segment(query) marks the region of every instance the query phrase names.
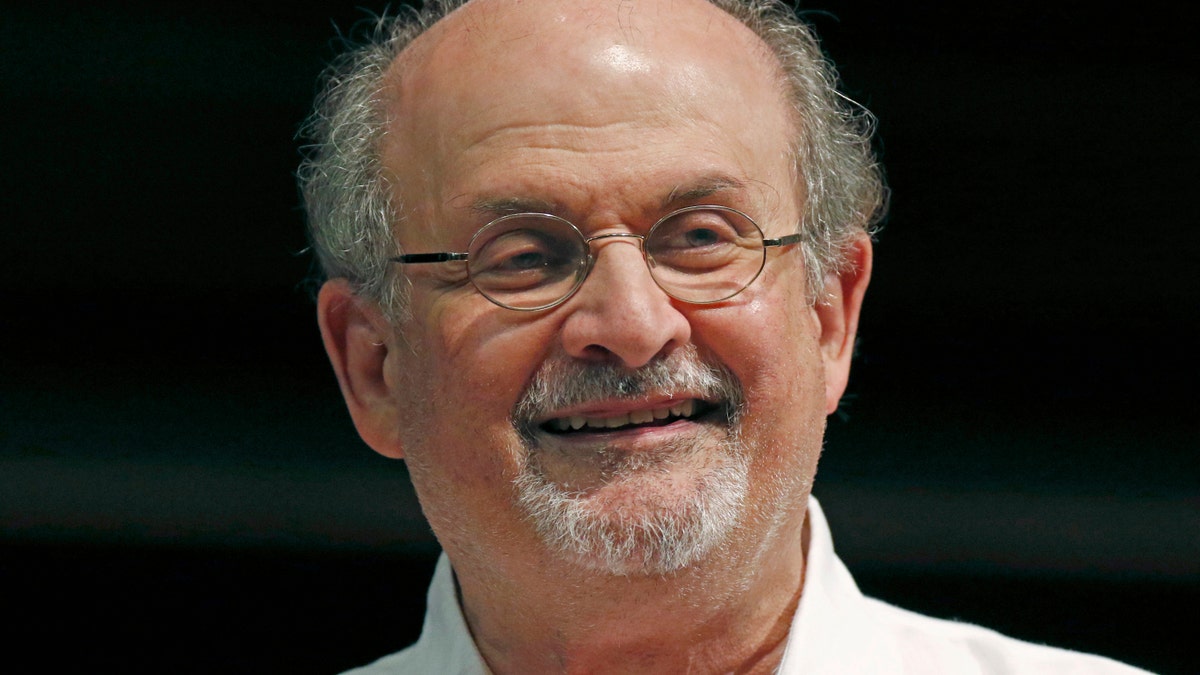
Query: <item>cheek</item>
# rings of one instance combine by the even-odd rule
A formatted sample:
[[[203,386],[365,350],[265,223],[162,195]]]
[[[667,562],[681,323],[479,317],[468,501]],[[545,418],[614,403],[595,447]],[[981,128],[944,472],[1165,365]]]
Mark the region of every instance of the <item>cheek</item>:
[[[482,312],[473,315],[443,313],[440,332],[422,336],[422,345],[408,357],[422,362],[406,395],[415,413],[407,426],[407,463],[424,513],[443,544],[459,551],[475,551],[486,538],[468,524],[483,522],[497,523],[520,518],[513,506],[511,485],[522,448],[519,438],[509,422],[509,414],[531,374],[540,364],[549,338],[537,323],[513,324]]]
[[[753,384],[779,392],[799,391],[813,382],[814,378],[823,379],[823,367],[819,347],[819,325],[814,311],[805,304],[803,294],[786,292],[755,295],[742,305],[729,308],[732,313],[718,322],[724,327],[718,329],[714,320],[709,327],[696,331],[703,334],[724,332],[724,353],[720,354],[731,368],[745,370],[743,385],[749,387]]]
[[[792,449],[819,445],[824,423],[824,370],[819,347],[819,327],[815,313],[807,306],[803,294],[784,284],[765,284],[759,293],[749,296],[744,303],[696,313],[693,322],[693,336],[734,372],[744,386],[747,402],[745,434],[759,442],[768,462],[796,456]]]
[[[443,351],[450,343],[441,341],[416,350],[408,358],[421,364],[414,367],[402,393],[400,407],[409,411],[401,423],[407,463],[413,484],[427,517],[439,536],[454,540],[464,511],[479,519],[506,508],[509,502],[508,485],[512,479],[517,455],[520,450],[519,440],[508,421],[509,411],[516,394],[505,374],[512,353],[473,352],[478,358],[466,358],[472,352],[464,348],[471,340],[458,340],[454,346],[464,347],[453,354]]]
[[[422,346],[416,357],[426,362],[423,369],[434,379],[442,401],[456,401],[465,408],[492,407],[516,399],[533,369],[540,363],[540,354],[547,338],[531,326],[526,316],[496,306],[473,294],[467,297],[455,296],[420,315],[420,325],[437,327],[418,336]],[[427,382],[424,387],[418,381],[417,388],[430,388]]]
[[[548,322],[499,308],[479,299],[487,307],[478,307],[471,301],[458,302],[452,310],[427,314],[421,323],[439,328],[413,336],[412,349],[404,356],[414,367],[399,390],[413,413],[405,427],[412,449],[408,453],[420,459],[432,453],[457,456],[454,462],[430,462],[446,473],[463,473],[456,478],[476,482],[485,471],[508,477],[519,445],[508,416],[530,378],[543,361],[552,336]]]
[[[453,382],[455,399],[479,411],[502,411],[505,417],[522,394],[530,379],[547,357],[553,338],[553,332],[544,320],[538,321],[511,311],[497,308],[497,312],[475,320],[447,337],[440,346],[440,358],[447,366],[447,375]],[[487,412],[476,421],[483,423],[490,421],[494,413]]]
[[[753,380],[747,384],[748,411],[745,434],[758,443],[760,469],[788,485],[803,487],[808,485],[815,471],[825,429],[825,378],[814,314],[804,305],[802,298],[796,297],[788,311],[762,312],[771,319],[755,326],[756,334],[749,359],[755,370]]]

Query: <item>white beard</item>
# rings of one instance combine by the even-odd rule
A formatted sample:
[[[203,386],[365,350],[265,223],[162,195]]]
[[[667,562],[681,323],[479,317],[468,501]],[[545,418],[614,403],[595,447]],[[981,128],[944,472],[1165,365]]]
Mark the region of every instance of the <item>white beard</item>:
[[[525,464],[515,481],[518,501],[545,544],[588,568],[617,575],[666,575],[693,565],[721,545],[741,520],[748,490],[748,461],[743,452],[730,453],[699,475],[689,477],[694,483],[683,495],[664,495],[650,483],[660,480],[654,467],[623,467],[602,489],[589,494],[567,490],[545,477],[533,461]],[[616,490],[624,493],[615,505],[607,493]],[[636,494],[644,483],[647,489]]]
[[[741,388],[726,370],[701,363],[693,347],[633,372],[623,368],[556,359],[543,366],[513,413],[514,422],[525,441],[514,484],[518,503],[546,546],[589,569],[620,575],[667,575],[701,561],[725,542],[744,516],[749,486],[750,454],[738,436]],[[723,439],[712,433],[703,433],[693,441],[655,449],[652,453],[625,453],[613,448],[599,448],[577,462],[588,465],[596,479],[590,490],[566,487],[547,475],[540,459],[550,450],[540,448],[529,422],[547,411],[618,395],[634,399],[651,394],[678,392],[702,393],[727,403],[730,420]]]

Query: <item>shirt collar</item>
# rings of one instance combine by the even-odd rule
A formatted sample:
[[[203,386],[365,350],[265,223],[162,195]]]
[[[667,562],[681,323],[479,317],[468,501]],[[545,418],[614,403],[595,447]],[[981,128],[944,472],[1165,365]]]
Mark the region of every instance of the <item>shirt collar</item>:
[[[809,498],[805,525],[806,559],[802,595],[791,625],[781,664],[777,672],[783,675],[859,672],[892,673],[900,660],[895,648],[874,625],[875,620],[869,612],[865,599],[845,566],[835,554],[829,527],[816,497]],[[420,639],[410,650],[418,659],[416,672],[438,672],[485,675],[490,673],[472,638],[459,604],[453,571],[444,552],[438,561],[427,598],[427,613]]]

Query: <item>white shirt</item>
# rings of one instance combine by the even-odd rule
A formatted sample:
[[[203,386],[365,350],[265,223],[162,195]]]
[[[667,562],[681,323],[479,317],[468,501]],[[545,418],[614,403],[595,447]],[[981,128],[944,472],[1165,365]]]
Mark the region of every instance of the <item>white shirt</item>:
[[[802,596],[791,626],[779,671],[781,675],[806,675],[832,673],[909,674],[951,674],[956,675],[1016,673],[1131,675],[1145,672],[1101,657],[1019,641],[975,625],[926,617],[862,595],[843,563],[835,556],[828,525],[815,497],[808,504],[810,536]],[[453,573],[446,555],[440,556],[428,594],[427,613],[420,639],[407,649],[350,672],[346,675],[427,674],[487,675],[491,674],[473,641],[458,603]]]

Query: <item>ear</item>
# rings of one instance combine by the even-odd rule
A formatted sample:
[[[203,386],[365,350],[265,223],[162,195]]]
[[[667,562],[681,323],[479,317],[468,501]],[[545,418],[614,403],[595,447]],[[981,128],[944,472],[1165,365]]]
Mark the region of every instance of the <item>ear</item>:
[[[323,285],[317,298],[318,318],[322,338],[356,429],[365,442],[377,452],[390,458],[401,458],[403,454],[398,431],[398,417],[394,398],[384,373],[392,330],[377,305],[356,295],[346,279],[333,279]]]
[[[851,360],[853,356],[857,327],[863,300],[871,275],[873,252],[870,238],[864,234],[858,238],[847,252],[848,256],[844,269],[840,272],[827,275],[825,282],[825,293],[823,298],[818,299],[814,308],[821,325],[820,341],[825,371],[826,414],[831,414],[837,409],[839,401],[847,386]]]

